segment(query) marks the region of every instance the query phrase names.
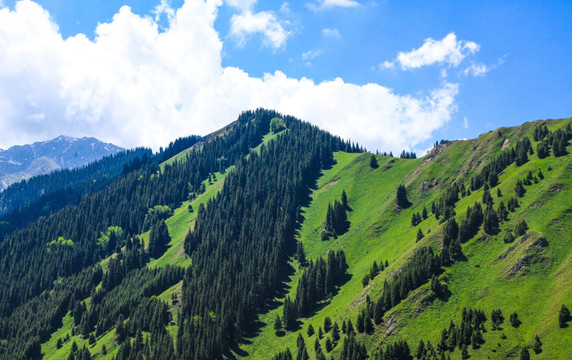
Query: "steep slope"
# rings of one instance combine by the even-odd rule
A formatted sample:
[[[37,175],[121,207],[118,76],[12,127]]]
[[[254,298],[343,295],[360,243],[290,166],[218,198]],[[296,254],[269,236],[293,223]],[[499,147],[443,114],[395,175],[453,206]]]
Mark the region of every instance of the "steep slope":
[[[567,341],[571,330],[559,328],[557,317],[562,304],[571,304],[572,298],[570,259],[572,255],[570,201],[572,162],[570,155],[540,159],[534,154],[521,166],[512,164],[499,173],[499,185],[491,188],[494,209],[511,198],[517,198],[520,205],[500,226],[499,234],[487,234],[481,229],[462,246],[463,256],[455,257],[452,265],[444,266],[439,278],[448,288],[448,293],[440,298],[436,297],[429,283],[413,288],[405,299],[385,311],[384,319],[367,334],[358,332],[356,340],[364,343],[371,357],[384,344],[406,339],[411,349],[415,351],[420,340],[437,345],[444,329],[452,322],[459,324],[464,307],[483,310],[488,318],[483,343],[469,349],[471,358],[504,358],[518,355],[524,345],[532,347],[537,334],[543,343],[541,358],[565,358],[571,349]],[[495,158],[513,147],[521,138],[530,137],[535,152],[539,143],[532,140],[535,129],[544,122],[534,122],[515,128],[503,128],[470,141],[456,141],[438,146],[423,159],[407,160],[378,157],[379,168],[371,168],[369,154],[336,154],[337,164],[320,178],[309,207],[304,209],[304,221],[298,238],[305,246],[307,258],[325,257],[328,252],[341,248],[346,253],[351,279],[310,317],[301,319],[301,329],[277,336],[274,329],[275,317],[284,315],[282,305],[262,316],[262,321],[267,325],[245,350],[254,358],[267,359],[286,345],[296,354],[298,334],[302,333],[311,358],[315,357],[314,344],[317,335],[308,336],[306,332],[310,323],[317,333],[327,316],[339,325],[351,319],[355,327],[361,312],[368,308],[368,297],[373,305],[383,297],[384,281],[391,283],[420,247],[431,246],[437,252],[441,252],[446,222],[442,223],[431,214],[432,203],[442,197],[455,181],[469,189],[473,177]],[[322,240],[320,233],[324,227],[328,205],[339,199],[343,190],[347,193],[350,210],[346,216],[351,224],[348,231],[335,239]],[[454,206],[456,222],[460,224],[465,217],[467,207],[483,200],[483,187],[463,196]],[[401,210],[395,203],[395,191],[402,182],[406,187],[411,207]],[[505,234],[523,220],[528,224],[527,234],[505,244]],[[362,280],[370,271],[374,260],[379,264],[387,259],[390,265],[364,287]],[[502,331],[491,331],[491,311],[501,308],[505,318]],[[515,195],[514,188],[518,180],[525,180],[530,170],[533,175],[530,185],[525,185],[526,193],[522,198]],[[421,212],[425,206],[430,216],[415,227],[411,222],[413,215]],[[332,351],[333,358],[358,359],[362,357],[344,357],[342,339]],[[570,119],[546,122],[551,131],[569,126]],[[290,281],[290,297],[295,299],[301,268]],[[509,314],[517,312],[521,323],[517,328],[509,324]],[[326,340],[332,340],[332,334],[326,334],[319,344],[326,354]],[[459,349],[449,354],[452,358],[461,358]],[[420,228],[425,238],[415,242]],[[537,179],[539,168],[545,179]]]
[[[474,140],[441,143],[422,159],[400,159],[370,154],[298,120],[265,110],[242,113],[237,121],[206,138],[180,139],[158,156],[125,172],[97,193],[86,195],[81,202],[21,229],[0,244],[1,270],[7,276],[0,281],[0,358],[72,358],[118,359],[141,358],[160,359],[269,358],[288,347],[295,356],[303,340],[310,358],[357,359],[408,359],[422,339],[430,350],[417,358],[514,358],[528,345],[533,358],[565,358],[570,351],[570,329],[557,326],[561,304],[572,305],[572,236],[570,128],[571,119],[529,123],[488,133]],[[467,229],[467,212],[474,214],[480,202],[483,217],[478,225]],[[499,308],[506,319],[493,331],[491,312]],[[533,352],[536,334],[542,342],[540,355]],[[520,323],[513,327],[508,318],[516,311]],[[285,131],[272,131],[271,123],[283,123]],[[505,218],[495,226],[491,210]],[[480,312],[466,309],[482,310],[487,319],[480,324]],[[395,200],[405,189],[407,201]],[[524,194],[515,194],[521,180]],[[157,241],[164,241],[159,252],[155,250]],[[164,225],[168,237],[159,234]],[[351,319],[354,335],[347,329]],[[309,324],[315,332],[308,336]]]
[[[55,170],[76,168],[116,153],[124,149],[109,143],[105,143],[91,137],[85,137],[80,139],[66,136],[60,136],[56,138],[48,141],[38,142],[28,145],[22,145],[14,146],[6,150],[0,151],[0,191],[4,189],[15,182],[35,176],[48,173]]]

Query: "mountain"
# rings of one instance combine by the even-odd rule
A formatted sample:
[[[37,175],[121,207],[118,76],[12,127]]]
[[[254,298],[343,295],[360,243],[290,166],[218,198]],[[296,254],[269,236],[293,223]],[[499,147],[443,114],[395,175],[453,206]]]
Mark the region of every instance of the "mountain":
[[[30,145],[22,145],[14,146],[8,149],[0,151],[0,191],[15,182],[35,176],[47,173],[60,169],[69,169],[79,167],[100,159],[105,156],[117,153],[123,149],[112,144],[102,142],[92,137],[76,138],[65,136],[60,136],[52,140],[34,143]]]
[[[120,173],[96,189],[38,218],[22,220],[45,204],[32,202],[28,209],[5,223],[16,223],[0,245],[0,359],[40,358],[49,359],[217,359],[226,358],[281,359],[446,359],[527,358],[564,359],[570,354],[572,287],[572,173],[572,118],[530,122],[518,127],[497,129],[472,140],[439,142],[424,158],[378,156],[295,118],[264,109],[243,112],[234,123],[208,136],[178,139],[160,154],[128,163]]]

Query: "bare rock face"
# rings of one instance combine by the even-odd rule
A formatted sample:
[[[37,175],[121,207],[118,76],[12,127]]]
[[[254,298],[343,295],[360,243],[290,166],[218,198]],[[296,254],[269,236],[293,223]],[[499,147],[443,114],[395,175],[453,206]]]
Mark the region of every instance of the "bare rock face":
[[[4,189],[8,186],[18,181],[29,178],[33,176],[45,174],[58,169],[67,169],[80,167],[109,155],[111,155],[123,150],[122,148],[99,140],[91,137],[86,137],[79,139],[66,136],[60,136],[52,140],[36,143],[28,145],[14,146],[6,150],[0,151],[0,191]]]

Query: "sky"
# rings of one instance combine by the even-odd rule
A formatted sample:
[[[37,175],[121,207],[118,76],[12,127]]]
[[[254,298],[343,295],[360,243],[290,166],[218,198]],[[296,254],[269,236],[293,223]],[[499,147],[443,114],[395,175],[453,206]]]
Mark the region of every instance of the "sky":
[[[243,0],[151,0],[95,1],[50,0],[22,1],[0,0],[0,148],[46,140],[62,134],[77,137],[92,136],[127,148],[145,146],[157,150],[177,138],[194,134],[205,135],[230,123],[244,110],[264,107],[292,115],[366,147],[370,151],[415,151],[422,155],[436,140],[472,138],[499,127],[519,125],[530,120],[572,117],[572,1],[456,1],[334,0],[272,1]]]

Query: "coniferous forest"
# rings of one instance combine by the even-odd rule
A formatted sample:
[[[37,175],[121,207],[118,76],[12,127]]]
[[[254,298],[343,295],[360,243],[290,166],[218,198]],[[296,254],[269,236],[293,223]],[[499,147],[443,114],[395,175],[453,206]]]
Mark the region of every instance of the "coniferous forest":
[[[404,150],[398,158],[386,153],[373,155],[354,142],[343,140],[303,121],[268,109],[241,112],[237,120],[212,135],[181,137],[157,153],[142,148],[119,153],[79,169],[59,171],[14,184],[0,195],[0,359],[271,359],[376,359],[559,358],[572,350],[568,341],[572,292],[570,192],[572,188],[570,141],[572,137],[571,120],[539,121],[516,128],[502,128],[473,140],[440,142],[423,158]],[[539,293],[538,299],[525,296],[533,289]]]

